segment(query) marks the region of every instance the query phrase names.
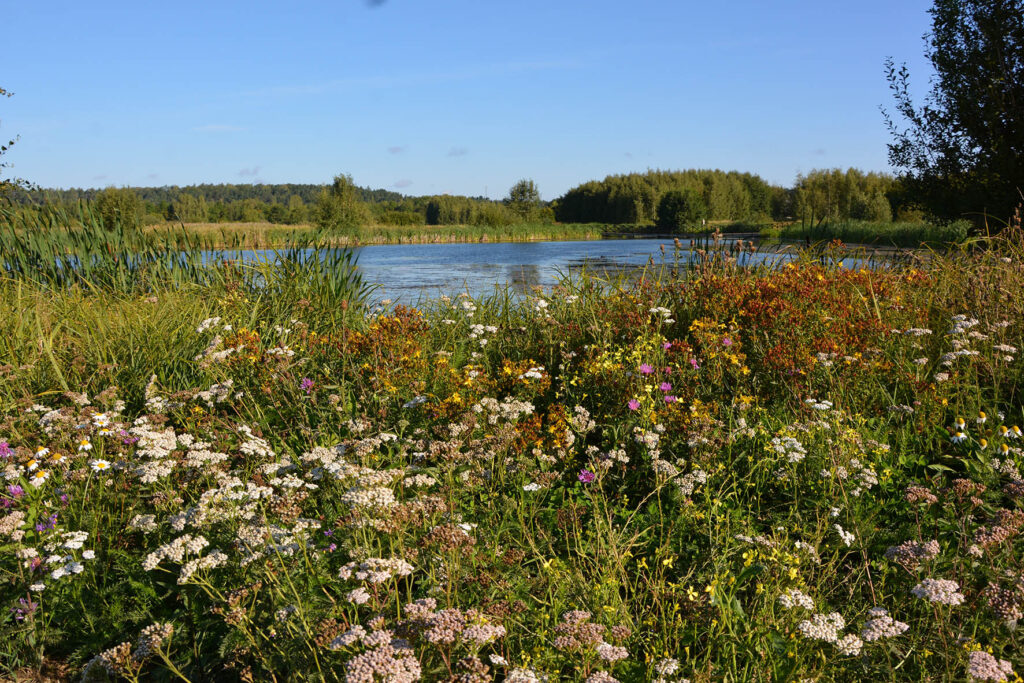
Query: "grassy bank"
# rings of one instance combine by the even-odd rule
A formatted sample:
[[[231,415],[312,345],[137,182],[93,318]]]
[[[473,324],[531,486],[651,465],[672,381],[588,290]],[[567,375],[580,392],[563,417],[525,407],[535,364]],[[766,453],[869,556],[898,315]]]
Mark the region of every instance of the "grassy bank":
[[[855,221],[824,223],[820,225],[805,225],[789,222],[715,221],[702,226],[695,226],[692,230],[679,232],[679,237],[693,237],[711,235],[715,230],[724,234],[753,233],[763,238],[802,242],[829,242],[837,239],[845,243],[878,246],[894,246],[912,248],[924,245],[939,247],[963,243],[968,237],[970,225],[966,220],[946,225],[939,225],[922,222],[883,222]],[[607,234],[638,237],[649,235],[665,235],[666,231],[654,225],[616,225],[608,227]]]
[[[926,244],[936,246],[961,243],[967,239],[971,223],[967,221],[960,221],[944,225],[916,222],[884,222],[850,221],[823,223],[819,225],[801,225],[796,223],[780,226],[764,228],[760,232],[763,237],[776,237],[786,240],[804,240],[812,242],[831,241],[837,239],[844,242],[884,246],[917,247]]]
[[[713,253],[689,271],[618,284],[579,278],[538,299],[438,300],[422,311],[362,308],[357,280],[330,277],[317,265],[286,259],[274,266],[164,265],[161,257],[125,264],[123,253],[95,250],[90,272],[74,279],[30,264],[64,247],[0,242],[1,260],[25,265],[0,281],[0,457],[6,481],[0,495],[0,666],[7,677],[44,670],[56,676],[137,680],[492,680],[965,680],[970,672],[1024,668],[1018,619],[1024,606],[1024,526],[1020,330],[1024,320],[1024,247],[1017,231],[972,252],[937,255],[916,269],[852,271],[805,261],[774,269],[740,269]]]
[[[282,245],[294,240],[309,239],[313,234],[327,239],[331,244],[342,246],[388,244],[419,244],[473,242],[507,242],[555,240],[599,239],[605,226],[577,224],[519,224],[504,226],[447,225],[443,226],[422,225],[408,226],[370,225],[343,231],[322,230],[310,225],[280,225],[268,223],[188,223],[183,226],[187,233],[217,246],[231,246],[242,245],[255,248],[270,248]],[[160,232],[181,227],[170,225],[149,226],[149,231]]]

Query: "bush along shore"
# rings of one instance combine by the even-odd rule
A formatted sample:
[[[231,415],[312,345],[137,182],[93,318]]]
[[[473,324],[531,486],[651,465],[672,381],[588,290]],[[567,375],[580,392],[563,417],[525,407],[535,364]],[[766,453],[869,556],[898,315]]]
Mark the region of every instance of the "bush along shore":
[[[690,269],[613,283],[582,276],[536,296],[440,299],[421,310],[371,307],[347,256],[331,262],[284,257],[272,265],[232,266],[149,245],[144,258],[125,258],[134,241],[89,251],[85,234],[62,245],[0,240],[5,276],[0,282],[0,571],[3,577],[0,664],[5,676],[122,680],[575,681],[904,680],[1013,680],[1024,664],[1017,622],[1024,610],[1024,494],[1020,347],[1024,312],[1024,252],[1019,225],[996,239],[898,269],[853,270],[805,259],[774,267],[743,267],[710,249]],[[52,268],[48,257],[77,248],[77,259]]]

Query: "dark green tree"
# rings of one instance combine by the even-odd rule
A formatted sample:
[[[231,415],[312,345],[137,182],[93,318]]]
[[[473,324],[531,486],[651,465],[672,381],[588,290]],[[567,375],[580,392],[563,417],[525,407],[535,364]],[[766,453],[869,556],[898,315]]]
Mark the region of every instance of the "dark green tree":
[[[897,68],[891,58],[886,62],[887,77],[895,99],[895,112],[903,121],[897,121],[883,109],[883,115],[894,140],[889,145],[889,162],[899,170],[909,196],[935,216],[946,218],[987,213],[1006,219],[1024,191],[1024,60],[1024,0],[935,0],[931,10],[932,30],[927,36],[926,56],[936,71],[930,91],[920,108],[913,102],[909,90],[909,73],[905,64]]]
[[[134,230],[140,228],[144,212],[144,205],[142,200],[131,188],[125,187],[120,188],[108,187],[97,195],[94,204],[95,211],[104,227],[109,230],[119,226],[126,229]]]
[[[657,227],[663,230],[676,231],[684,231],[689,227],[697,225],[707,214],[703,197],[693,189],[683,189],[669,191],[663,195],[657,206]]]
[[[539,191],[532,179],[521,179],[510,188],[508,198],[504,201],[511,211],[525,221],[531,220],[537,214],[541,203]]]
[[[300,195],[292,194],[288,201],[287,217],[286,222],[290,224],[297,224],[304,223],[308,218],[308,210]]]
[[[371,217],[369,210],[361,198],[360,190],[355,185],[351,176],[346,174],[340,174],[334,178],[333,184],[328,188],[323,189],[317,198],[313,213],[314,222],[320,227],[330,229],[351,229],[368,223]]]

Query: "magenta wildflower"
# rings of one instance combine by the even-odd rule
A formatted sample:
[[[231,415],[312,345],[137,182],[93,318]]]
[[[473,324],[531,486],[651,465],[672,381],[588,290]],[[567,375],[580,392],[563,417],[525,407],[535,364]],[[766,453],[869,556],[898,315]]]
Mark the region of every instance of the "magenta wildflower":
[[[664,382],[660,384],[659,388],[662,392],[666,392],[670,391],[672,387],[670,383],[666,382]]]
[[[22,486],[18,485],[10,485],[7,487],[7,491],[12,497],[16,498],[20,497],[24,494],[24,490]]]
[[[310,393],[314,385],[313,379],[306,377],[301,380],[300,385],[300,389],[304,391],[308,394]]]
[[[652,374],[654,372],[654,368],[650,365],[645,363],[639,366],[639,370],[641,374],[648,375]]]
[[[663,397],[665,402],[670,404],[678,401],[677,397],[676,397],[672,395],[667,395]]]
[[[631,399],[627,405],[630,410],[634,411],[638,410],[640,406],[640,402],[636,399]]]
[[[670,342],[664,342],[662,345],[663,350],[668,350],[672,347],[672,343]]]
[[[581,469],[578,476],[578,480],[583,483],[590,483],[594,481],[596,477],[595,473],[590,471],[586,469]]]
[[[728,347],[732,346],[733,342],[730,337],[725,337],[722,342],[723,346]]]
[[[691,358],[689,361],[693,369],[695,370],[699,369],[700,366],[698,362],[695,358]]]
[[[0,458],[10,458],[14,453],[13,449],[11,449],[7,441],[2,441],[0,444]]]

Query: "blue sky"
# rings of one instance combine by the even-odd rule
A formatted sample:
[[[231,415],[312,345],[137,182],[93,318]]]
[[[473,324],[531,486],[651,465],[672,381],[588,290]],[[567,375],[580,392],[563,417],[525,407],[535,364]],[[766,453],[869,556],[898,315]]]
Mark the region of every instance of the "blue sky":
[[[772,182],[790,185],[798,172],[836,166],[887,171],[886,132],[878,107],[891,102],[882,66],[886,55],[909,64],[916,92],[924,93],[930,73],[923,52],[930,0],[860,0],[854,3],[808,0],[692,2],[686,0],[578,1],[419,0],[219,3],[73,2],[12,3],[6,8],[0,56],[0,85],[16,95],[0,103],[0,137],[22,136],[4,159],[16,165],[12,173],[48,187],[100,187],[110,185],[183,185],[202,182],[328,182],[337,172],[351,173],[358,185],[393,189],[409,194],[451,193],[502,197],[518,178],[533,177],[546,200],[581,182],[648,168],[716,168],[756,172]]]

